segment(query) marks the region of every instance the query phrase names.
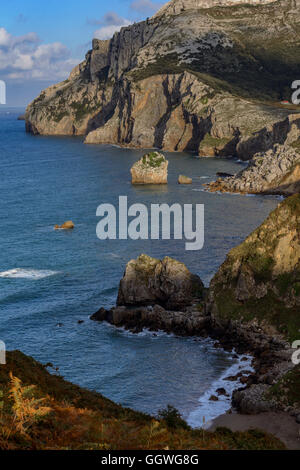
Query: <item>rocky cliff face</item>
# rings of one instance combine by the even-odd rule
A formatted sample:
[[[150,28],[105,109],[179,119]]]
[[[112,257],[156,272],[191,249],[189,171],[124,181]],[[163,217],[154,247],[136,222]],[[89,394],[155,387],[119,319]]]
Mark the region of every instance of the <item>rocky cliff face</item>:
[[[208,310],[214,323],[223,327],[234,322],[254,325],[272,335],[278,333],[291,340],[299,339],[300,321],[300,194],[289,197],[274,210],[263,224],[248,237],[242,244],[230,251],[225,261],[211,282],[208,306]]]
[[[300,0],[267,1],[233,5],[226,1],[208,1],[174,0],[151,19],[123,28],[108,41],[93,40],[93,49],[87,53],[85,61],[74,69],[68,80],[46,90],[27,107],[26,118],[27,130],[34,133],[47,134],[86,135],[86,143],[113,143],[136,147],[155,147],[167,150],[191,150],[203,155],[235,155],[245,159],[251,158],[256,152],[270,149],[274,143],[284,144],[288,138],[287,120],[293,111],[273,104],[283,98],[290,98],[290,85],[300,74],[300,67],[297,60],[300,50],[299,36],[300,26],[299,14]]]

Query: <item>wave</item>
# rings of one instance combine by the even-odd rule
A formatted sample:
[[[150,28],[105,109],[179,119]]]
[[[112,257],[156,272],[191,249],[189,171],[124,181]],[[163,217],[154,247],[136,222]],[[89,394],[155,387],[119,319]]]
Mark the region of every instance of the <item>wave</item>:
[[[37,280],[58,274],[58,272],[49,270],[40,270],[30,269],[20,268],[16,268],[6,271],[0,272],[0,278],[8,278],[13,279],[17,278]]]
[[[237,388],[243,388],[243,387],[239,380],[235,381],[224,380],[230,376],[235,376],[244,369],[252,373],[254,370],[251,364],[254,357],[245,354],[242,358],[247,357],[247,361],[241,361],[241,356],[238,362],[229,367],[222,375],[220,378],[213,382],[209,389],[199,398],[199,407],[190,413],[187,421],[190,426],[194,428],[202,427],[206,429],[210,427],[213,419],[227,412],[231,407],[231,400],[233,391]],[[216,394],[217,388],[224,388],[226,391],[228,396],[222,395],[218,396],[218,401],[210,401],[210,397]]]

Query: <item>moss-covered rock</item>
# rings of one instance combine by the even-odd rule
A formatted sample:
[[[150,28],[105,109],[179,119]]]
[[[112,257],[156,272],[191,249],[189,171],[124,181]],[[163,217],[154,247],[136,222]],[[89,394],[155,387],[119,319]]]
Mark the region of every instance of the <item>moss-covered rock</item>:
[[[215,322],[221,324],[235,320],[245,323],[257,322],[267,332],[279,333],[289,340],[299,339],[300,330],[300,195],[297,194],[283,201],[269,216],[261,226],[257,229],[240,245],[231,250],[226,259],[211,282],[208,308]]]

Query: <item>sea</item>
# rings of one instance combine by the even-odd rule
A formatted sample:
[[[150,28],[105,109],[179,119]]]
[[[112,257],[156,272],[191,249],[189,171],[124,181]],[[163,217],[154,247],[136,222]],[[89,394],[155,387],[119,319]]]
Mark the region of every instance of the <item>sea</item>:
[[[116,301],[118,286],[127,262],[143,253],[158,258],[169,256],[184,262],[192,272],[198,274],[207,286],[230,249],[244,240],[280,202],[277,196],[247,196],[206,192],[203,184],[216,179],[216,172],[237,173],[247,164],[231,159],[201,158],[189,153],[164,153],[169,161],[169,184],[160,186],[131,186],[130,168],[146,151],[107,145],[84,145],[82,137],[61,137],[33,136],[25,132],[24,121],[17,120],[23,109],[0,107],[0,340],[5,342],[7,350],[18,349],[44,363],[52,363],[64,378],[88,389],[97,391],[114,401],[128,407],[155,415],[169,404],[177,408],[191,426],[198,428],[230,408],[230,395],[236,384],[225,379],[241,370],[251,368],[251,357],[244,361],[233,352],[229,353],[215,347],[211,339],[177,337],[163,332],[155,333],[146,330],[137,335],[104,323],[92,322],[89,317],[102,306],[111,307]],[[204,204],[205,221],[204,232],[205,238],[203,250],[187,252],[184,240],[100,240],[95,233],[99,219],[95,214],[100,204],[109,203],[118,208],[119,196],[127,196],[128,204],[141,203],[149,207],[154,203]],[[55,231],[53,226],[72,219],[76,228],[72,231]],[[230,393],[213,402],[209,399],[218,387],[224,387]],[[193,185],[178,185],[177,180],[180,173],[193,178]]]

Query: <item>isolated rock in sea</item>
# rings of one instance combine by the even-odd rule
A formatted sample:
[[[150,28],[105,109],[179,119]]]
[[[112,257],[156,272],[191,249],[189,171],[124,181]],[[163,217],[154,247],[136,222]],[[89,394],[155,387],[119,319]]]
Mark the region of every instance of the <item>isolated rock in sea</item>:
[[[201,155],[234,155],[246,161],[258,152],[266,151],[276,144],[288,143],[297,126],[295,120],[300,121],[299,114],[280,103],[299,73],[299,64],[289,58],[299,56],[300,46],[295,39],[295,32],[299,31],[299,16],[300,0],[279,0],[275,2],[250,1],[244,2],[198,0],[174,0],[161,9],[153,18],[121,28],[110,40],[103,41],[95,39],[83,62],[74,68],[68,79],[45,90],[26,109],[26,129],[34,134],[61,135],[86,135],[85,143],[108,143],[139,148],[156,148],[173,151],[192,151]],[[275,64],[274,57],[279,57]]]
[[[55,229],[57,230],[59,229],[70,230],[74,229],[75,226],[73,222],[72,221],[68,221],[66,222],[61,225],[55,225]]]
[[[276,145],[265,153],[259,153],[255,154],[249,165],[235,176],[219,179],[215,182],[208,184],[209,191],[252,193],[261,193],[291,195],[300,192],[300,140],[296,140],[291,146]]]
[[[23,115],[19,115],[17,119],[19,121],[25,121],[25,114],[21,114]]]
[[[118,296],[117,305],[121,306],[140,305],[151,305],[158,304],[167,309],[179,310],[184,307],[191,304],[195,298],[202,298],[204,286],[202,282],[198,276],[191,273],[184,264],[166,256],[162,261],[142,254],[136,260],[132,260],[127,264],[124,276],[120,283]]]
[[[144,155],[139,161],[135,163],[131,169],[132,180],[132,184],[167,184],[168,180],[168,162],[165,158],[164,155],[158,152],[151,152]]]
[[[225,261],[219,269],[210,284],[209,297],[207,304],[207,310],[211,315],[213,326],[228,327],[228,322],[239,322],[254,329],[258,328],[271,336],[282,335],[291,341],[299,338],[300,324],[300,195],[296,194],[283,201],[255,231],[241,244],[230,251]]]
[[[192,178],[182,175],[179,175],[178,179],[178,183],[181,184],[192,184]]]

